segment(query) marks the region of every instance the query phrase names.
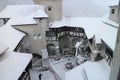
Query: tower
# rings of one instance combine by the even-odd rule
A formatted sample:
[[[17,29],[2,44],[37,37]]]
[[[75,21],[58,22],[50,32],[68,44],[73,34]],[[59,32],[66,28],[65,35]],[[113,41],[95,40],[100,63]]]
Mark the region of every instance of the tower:
[[[109,80],[120,80],[120,2],[119,0],[119,5],[117,6],[118,8],[117,13],[118,11],[117,15],[118,13],[117,17],[118,15],[118,22],[119,24],[117,36],[116,44],[114,52],[113,57],[111,64],[111,71]]]
[[[109,19],[118,23],[118,5],[112,5],[114,6],[110,6],[110,8]]]
[[[45,6],[45,12],[49,15],[48,22],[51,22],[55,20],[61,20],[62,16],[62,0],[40,0],[39,2],[41,3],[39,4]]]

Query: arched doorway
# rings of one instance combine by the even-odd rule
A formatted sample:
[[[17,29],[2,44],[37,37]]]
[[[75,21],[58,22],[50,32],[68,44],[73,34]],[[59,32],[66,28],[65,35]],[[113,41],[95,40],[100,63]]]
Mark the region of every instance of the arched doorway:
[[[53,43],[49,43],[48,45],[47,43],[47,47],[48,55],[51,56],[55,56],[57,54],[55,52],[56,48],[54,44]]]
[[[62,36],[64,37],[60,37],[59,42],[59,48],[61,53],[63,53],[63,49],[66,49],[71,47],[70,42],[70,40],[68,36]]]

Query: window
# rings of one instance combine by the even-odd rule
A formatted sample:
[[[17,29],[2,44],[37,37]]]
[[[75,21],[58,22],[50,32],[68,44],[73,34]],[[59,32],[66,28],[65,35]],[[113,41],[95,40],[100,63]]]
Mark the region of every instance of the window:
[[[33,39],[42,39],[41,34],[33,34]]]
[[[33,39],[37,39],[37,34],[33,34]]]
[[[38,39],[42,39],[41,34],[38,34]]]
[[[115,13],[115,9],[112,9],[111,13],[114,14]]]
[[[42,23],[42,19],[40,17],[39,22]]]
[[[48,6],[48,11],[52,11],[52,10],[51,6]]]

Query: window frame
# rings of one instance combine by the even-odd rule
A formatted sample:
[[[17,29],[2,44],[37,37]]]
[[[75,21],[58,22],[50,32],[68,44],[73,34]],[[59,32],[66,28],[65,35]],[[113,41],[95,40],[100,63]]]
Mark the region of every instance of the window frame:
[[[111,14],[115,14],[115,9],[112,9],[111,12]]]

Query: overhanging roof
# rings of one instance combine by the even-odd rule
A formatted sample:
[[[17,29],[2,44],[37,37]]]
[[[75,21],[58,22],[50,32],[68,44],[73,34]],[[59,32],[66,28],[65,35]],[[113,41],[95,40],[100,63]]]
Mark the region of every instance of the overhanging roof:
[[[115,49],[116,39],[117,33],[117,29],[111,26],[104,23],[103,23],[101,18],[89,18],[85,17],[87,18],[83,17],[84,18],[80,17],[66,17],[68,18],[64,17],[63,18],[61,21],[56,21],[52,23],[51,24],[50,28],[58,28],[64,26],[79,27],[85,28],[84,29],[86,33],[88,38],[94,37],[92,36],[95,35],[97,39],[97,37],[98,37],[105,41],[110,47],[110,48],[114,50]]]
[[[37,22],[34,18],[33,20],[33,17],[28,17],[30,16],[26,17],[18,17],[12,18],[5,24],[8,25],[14,26],[21,25],[30,25],[37,24]]]
[[[118,6],[119,2],[119,0],[115,0],[108,6]]]
[[[33,18],[36,17],[47,17],[49,16],[45,13],[44,8],[44,6],[36,5],[8,5],[4,10],[0,12],[0,18],[8,18],[21,17],[31,16],[32,14]],[[39,14],[38,15],[38,13],[39,13]]]
[[[65,73],[65,80],[75,80],[73,79],[78,80],[109,80],[110,71],[110,67],[106,61],[106,60],[103,59],[103,60],[96,62],[94,62],[88,61],[84,63],[69,71]]]
[[[0,42],[2,42],[3,43],[9,47],[9,51],[13,51],[22,39],[25,35],[25,34],[17,30],[10,26],[6,25],[1,27],[0,28]]]

